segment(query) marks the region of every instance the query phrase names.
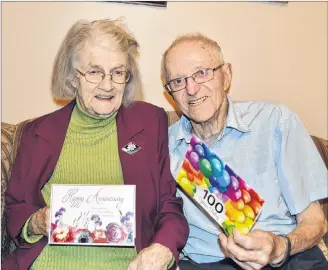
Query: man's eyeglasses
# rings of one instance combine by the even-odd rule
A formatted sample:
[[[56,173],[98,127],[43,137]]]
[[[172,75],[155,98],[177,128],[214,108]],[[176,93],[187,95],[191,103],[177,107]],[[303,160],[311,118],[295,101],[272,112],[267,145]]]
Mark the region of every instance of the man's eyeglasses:
[[[226,64],[222,64],[214,68],[211,68],[201,69],[194,73],[190,76],[177,78],[169,81],[165,84],[165,88],[170,92],[168,93],[174,93],[182,90],[186,88],[187,84],[187,80],[188,78],[192,78],[193,79],[195,83],[200,84],[207,82],[213,79],[214,77],[214,72]]]
[[[109,74],[106,74],[101,71],[96,69],[92,69],[84,73],[77,69],[76,69],[81,75],[85,77],[85,78],[88,82],[97,84],[103,81],[104,78],[108,75],[109,75],[112,81],[118,84],[122,84],[126,83],[130,80],[131,76],[131,75],[128,71],[124,71],[120,69],[116,69],[112,70]]]

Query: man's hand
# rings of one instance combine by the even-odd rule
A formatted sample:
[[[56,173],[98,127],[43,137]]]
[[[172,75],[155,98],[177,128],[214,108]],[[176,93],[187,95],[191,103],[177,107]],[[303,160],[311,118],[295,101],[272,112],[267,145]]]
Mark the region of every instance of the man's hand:
[[[220,233],[219,238],[220,245],[223,253],[228,257],[232,258],[238,265],[247,270],[260,269],[266,265],[270,263],[279,263],[283,259],[287,246],[285,240],[281,237],[269,232],[258,230],[251,231],[248,235],[244,235],[240,233],[237,229],[233,229],[233,236],[227,237],[222,233]]]
[[[49,227],[49,208],[48,206],[39,210],[33,214],[29,222],[28,229],[28,233],[31,235],[44,235],[47,237],[48,237]]]
[[[142,250],[136,257],[128,266],[127,269],[130,270],[166,270],[168,267],[173,257],[173,256],[170,250],[166,247],[160,244],[156,243]]]

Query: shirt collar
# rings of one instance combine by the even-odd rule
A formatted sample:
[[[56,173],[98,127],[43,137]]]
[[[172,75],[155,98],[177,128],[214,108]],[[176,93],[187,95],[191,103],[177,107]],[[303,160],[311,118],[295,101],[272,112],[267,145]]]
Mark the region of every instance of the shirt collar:
[[[226,122],[224,129],[224,130],[228,127],[234,129],[235,129],[242,133],[250,132],[251,131],[248,125],[245,124],[238,109],[237,109],[229,95],[227,95],[228,103],[228,112]],[[187,143],[191,143],[190,142],[192,134],[192,126],[190,121],[186,116],[182,115],[179,124],[178,131],[177,129],[176,141],[184,139]]]
[[[227,95],[228,103],[229,105],[227,118],[226,125],[225,127],[229,127],[237,130],[243,133],[249,132],[251,131],[248,125],[244,122],[238,109],[234,104],[232,100],[229,95]]]

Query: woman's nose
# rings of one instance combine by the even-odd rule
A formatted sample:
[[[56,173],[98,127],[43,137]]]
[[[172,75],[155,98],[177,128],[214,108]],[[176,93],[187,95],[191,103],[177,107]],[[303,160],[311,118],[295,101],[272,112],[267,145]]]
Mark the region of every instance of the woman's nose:
[[[113,88],[113,83],[112,79],[111,74],[106,74],[103,79],[100,83],[98,87],[103,90],[106,91],[111,91]]]

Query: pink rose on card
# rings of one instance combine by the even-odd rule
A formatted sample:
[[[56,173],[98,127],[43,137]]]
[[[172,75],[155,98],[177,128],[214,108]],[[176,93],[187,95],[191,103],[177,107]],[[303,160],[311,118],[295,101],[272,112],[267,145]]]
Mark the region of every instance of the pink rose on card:
[[[73,228],[66,226],[57,226],[53,231],[51,235],[51,240],[54,242],[72,242],[74,241],[73,234]]]
[[[106,235],[106,230],[96,229],[98,230],[93,231],[92,236],[94,244],[95,243],[108,243],[108,241]]]
[[[121,243],[126,239],[127,235],[123,228],[121,227],[116,223],[109,223],[106,228],[107,232],[107,237],[109,242],[116,243]]]

